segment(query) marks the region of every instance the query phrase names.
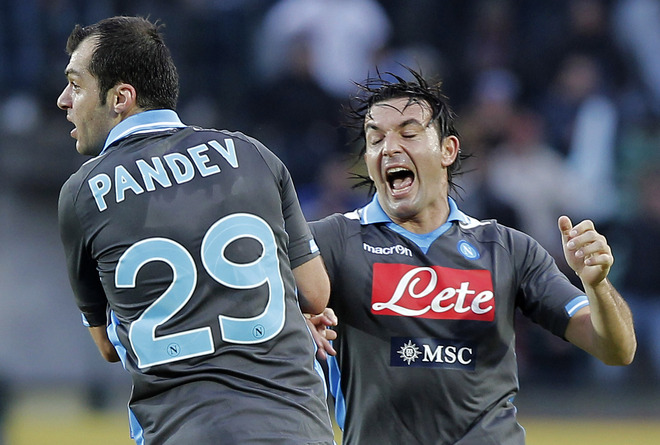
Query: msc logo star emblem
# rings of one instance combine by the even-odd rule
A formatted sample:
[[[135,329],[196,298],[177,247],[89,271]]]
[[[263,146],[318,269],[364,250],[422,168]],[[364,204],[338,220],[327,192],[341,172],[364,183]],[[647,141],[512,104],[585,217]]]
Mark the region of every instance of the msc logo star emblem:
[[[416,344],[411,341],[409,341],[403,345],[398,352],[402,360],[406,361],[409,366],[414,361],[420,356],[420,351]]]

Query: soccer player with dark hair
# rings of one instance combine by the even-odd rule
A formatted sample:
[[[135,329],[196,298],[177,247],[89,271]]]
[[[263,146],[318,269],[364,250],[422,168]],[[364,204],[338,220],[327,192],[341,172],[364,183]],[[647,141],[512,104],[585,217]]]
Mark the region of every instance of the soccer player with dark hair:
[[[65,71],[68,83],[56,102],[74,125],[77,152],[91,157],[62,187],[59,200],[59,221],[70,280],[78,306],[103,357],[112,362],[120,360],[132,377],[133,389],[129,404],[131,434],[138,444],[333,444],[333,434],[320,367],[314,357],[314,342],[301,312],[318,313],[327,305],[329,284],[323,263],[302,213],[289,172],[278,158],[257,140],[239,133],[183,125],[175,111],[178,93],[178,74],[157,25],[139,17],[113,17],[86,27],[76,26],[66,43],[70,59]]]
[[[477,220],[462,212],[450,194],[463,157],[453,114],[439,84],[429,84],[421,75],[411,70],[412,80],[386,74],[367,80],[352,110],[363,146],[362,154],[375,194],[367,205],[347,214],[334,214],[310,225],[325,262],[331,282],[330,306],[338,316],[336,356],[329,358],[330,384],[335,399],[337,419],[344,432],[345,445],[523,444],[525,433],[517,421],[513,401],[518,391],[514,317],[517,309],[546,329],[611,365],[628,365],[636,351],[636,339],[629,307],[606,278],[614,261],[609,245],[588,219],[574,225],[566,215],[558,218],[566,260],[581,280],[584,289],[576,288],[559,270],[552,257],[531,237],[491,220]],[[322,326],[327,317],[313,317],[315,326]]]

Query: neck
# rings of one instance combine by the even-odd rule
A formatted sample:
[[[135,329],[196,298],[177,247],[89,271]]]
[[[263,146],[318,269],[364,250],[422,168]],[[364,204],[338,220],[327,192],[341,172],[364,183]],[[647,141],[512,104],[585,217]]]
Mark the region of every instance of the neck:
[[[447,199],[444,198],[437,201],[433,206],[429,206],[425,208],[420,212],[407,218],[398,218],[395,216],[389,215],[393,222],[410,232],[417,234],[424,234],[429,233],[435,230],[448,221],[450,210]]]

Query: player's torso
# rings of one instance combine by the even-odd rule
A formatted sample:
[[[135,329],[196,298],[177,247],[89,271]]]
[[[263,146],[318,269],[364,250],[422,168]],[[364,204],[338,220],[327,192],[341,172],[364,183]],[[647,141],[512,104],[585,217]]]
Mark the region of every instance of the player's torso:
[[[511,281],[513,265],[501,243],[478,228],[467,232],[455,224],[436,240],[425,254],[414,242],[380,225],[365,225],[344,245],[346,259],[334,281],[331,304],[339,318],[338,359],[348,402],[347,431],[354,444],[364,440],[365,434],[377,443],[379,435],[406,438],[402,443],[427,443],[430,436],[438,439],[440,443],[452,443],[463,435],[490,405],[508,403],[501,397],[514,393],[517,387],[515,364],[513,319],[516,283]],[[374,423],[378,417],[378,427],[370,428]]]
[[[232,279],[222,275],[221,268],[240,270],[240,265],[258,260],[264,243],[275,251],[275,265],[286,245],[280,197],[277,180],[255,150],[244,142],[219,132],[201,132],[188,128],[169,134],[135,136],[107,153],[87,176],[78,197],[77,210],[85,213],[81,218],[89,238],[88,244],[92,255],[98,263],[100,276],[112,307],[122,321],[133,321],[177,279],[177,291],[190,294],[189,299],[210,304],[204,296],[242,288],[256,288],[259,284],[245,282],[245,278]],[[180,310],[194,319],[192,308],[195,303],[191,301]],[[244,314],[227,313],[236,317]],[[239,306],[248,311],[244,303]]]
[[[75,206],[86,240],[86,246],[97,266],[113,316],[109,333],[134,381],[130,407],[134,416],[133,431],[141,431],[148,443],[219,443],[226,439],[234,443],[268,443],[329,442],[332,434],[325,404],[322,379],[313,367],[313,343],[297,303],[294,278],[287,254],[289,242],[282,205],[283,185],[288,177],[278,160],[241,134],[189,128],[130,136],[81,169],[83,175]],[[268,424],[273,412],[278,412],[277,425]]]
[[[382,226],[368,225],[361,227],[360,238],[346,244],[346,258],[333,285],[333,296],[351,294],[353,298],[334,298],[331,305],[342,315],[343,322],[360,328],[375,336],[425,337],[430,333],[456,341],[457,352],[461,343],[470,343],[468,347],[476,354],[479,345],[473,342],[492,330],[508,340],[513,333],[512,319],[515,306],[516,283],[512,281],[513,265],[506,250],[495,241],[483,241],[484,237],[472,236],[455,225],[437,239],[425,254],[415,243]],[[465,369],[475,369],[479,363],[468,357],[465,349],[460,357],[443,360],[428,351],[425,355],[406,357],[401,364],[410,367],[431,365],[427,361],[432,355],[438,364]],[[369,297],[359,301],[357,295]]]
[[[261,373],[266,382],[271,364],[290,358],[291,351],[309,353],[311,344],[297,305],[293,276],[286,255],[288,238],[284,228],[279,180],[250,143],[222,132],[186,130],[132,137],[97,161],[81,187],[76,209],[80,213],[92,255],[98,263],[99,273],[118,326],[117,334],[130,359],[126,366],[142,378],[154,380],[147,390],[152,391],[160,373],[185,374],[196,368],[202,378],[218,377],[214,370],[195,366],[213,356],[217,358],[214,366],[238,370],[233,376]],[[269,354],[260,362],[254,355]],[[223,348],[233,352],[219,355]],[[138,386],[133,398],[140,397]],[[309,361],[303,353],[299,359]]]

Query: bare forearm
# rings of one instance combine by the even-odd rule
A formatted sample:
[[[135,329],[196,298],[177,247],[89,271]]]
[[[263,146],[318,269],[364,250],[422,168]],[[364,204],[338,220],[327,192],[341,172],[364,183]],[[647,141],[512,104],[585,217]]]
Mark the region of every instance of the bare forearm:
[[[580,310],[570,321],[566,333],[566,338],[573,343],[606,363],[612,365],[627,365],[633,361],[637,345],[631,312],[626,303],[606,277],[615,260],[605,237],[596,231],[592,221],[585,220],[574,226],[568,216],[561,216],[557,222],[562,235],[562,242],[566,261],[579,277],[589,299],[590,305]]]
[[[604,280],[595,287],[584,286],[590,302],[589,310],[582,314],[578,313],[570,325],[566,335],[569,340],[607,364],[612,365],[627,365],[631,363],[634,357],[637,345],[632,316],[630,309],[624,300],[608,280]]]
[[[606,279],[600,285],[592,289],[586,289],[592,306],[592,323],[599,342],[599,348],[604,356],[600,359],[606,363],[626,365],[632,362],[636,351],[637,344],[631,311],[625,301],[611,283]]]

